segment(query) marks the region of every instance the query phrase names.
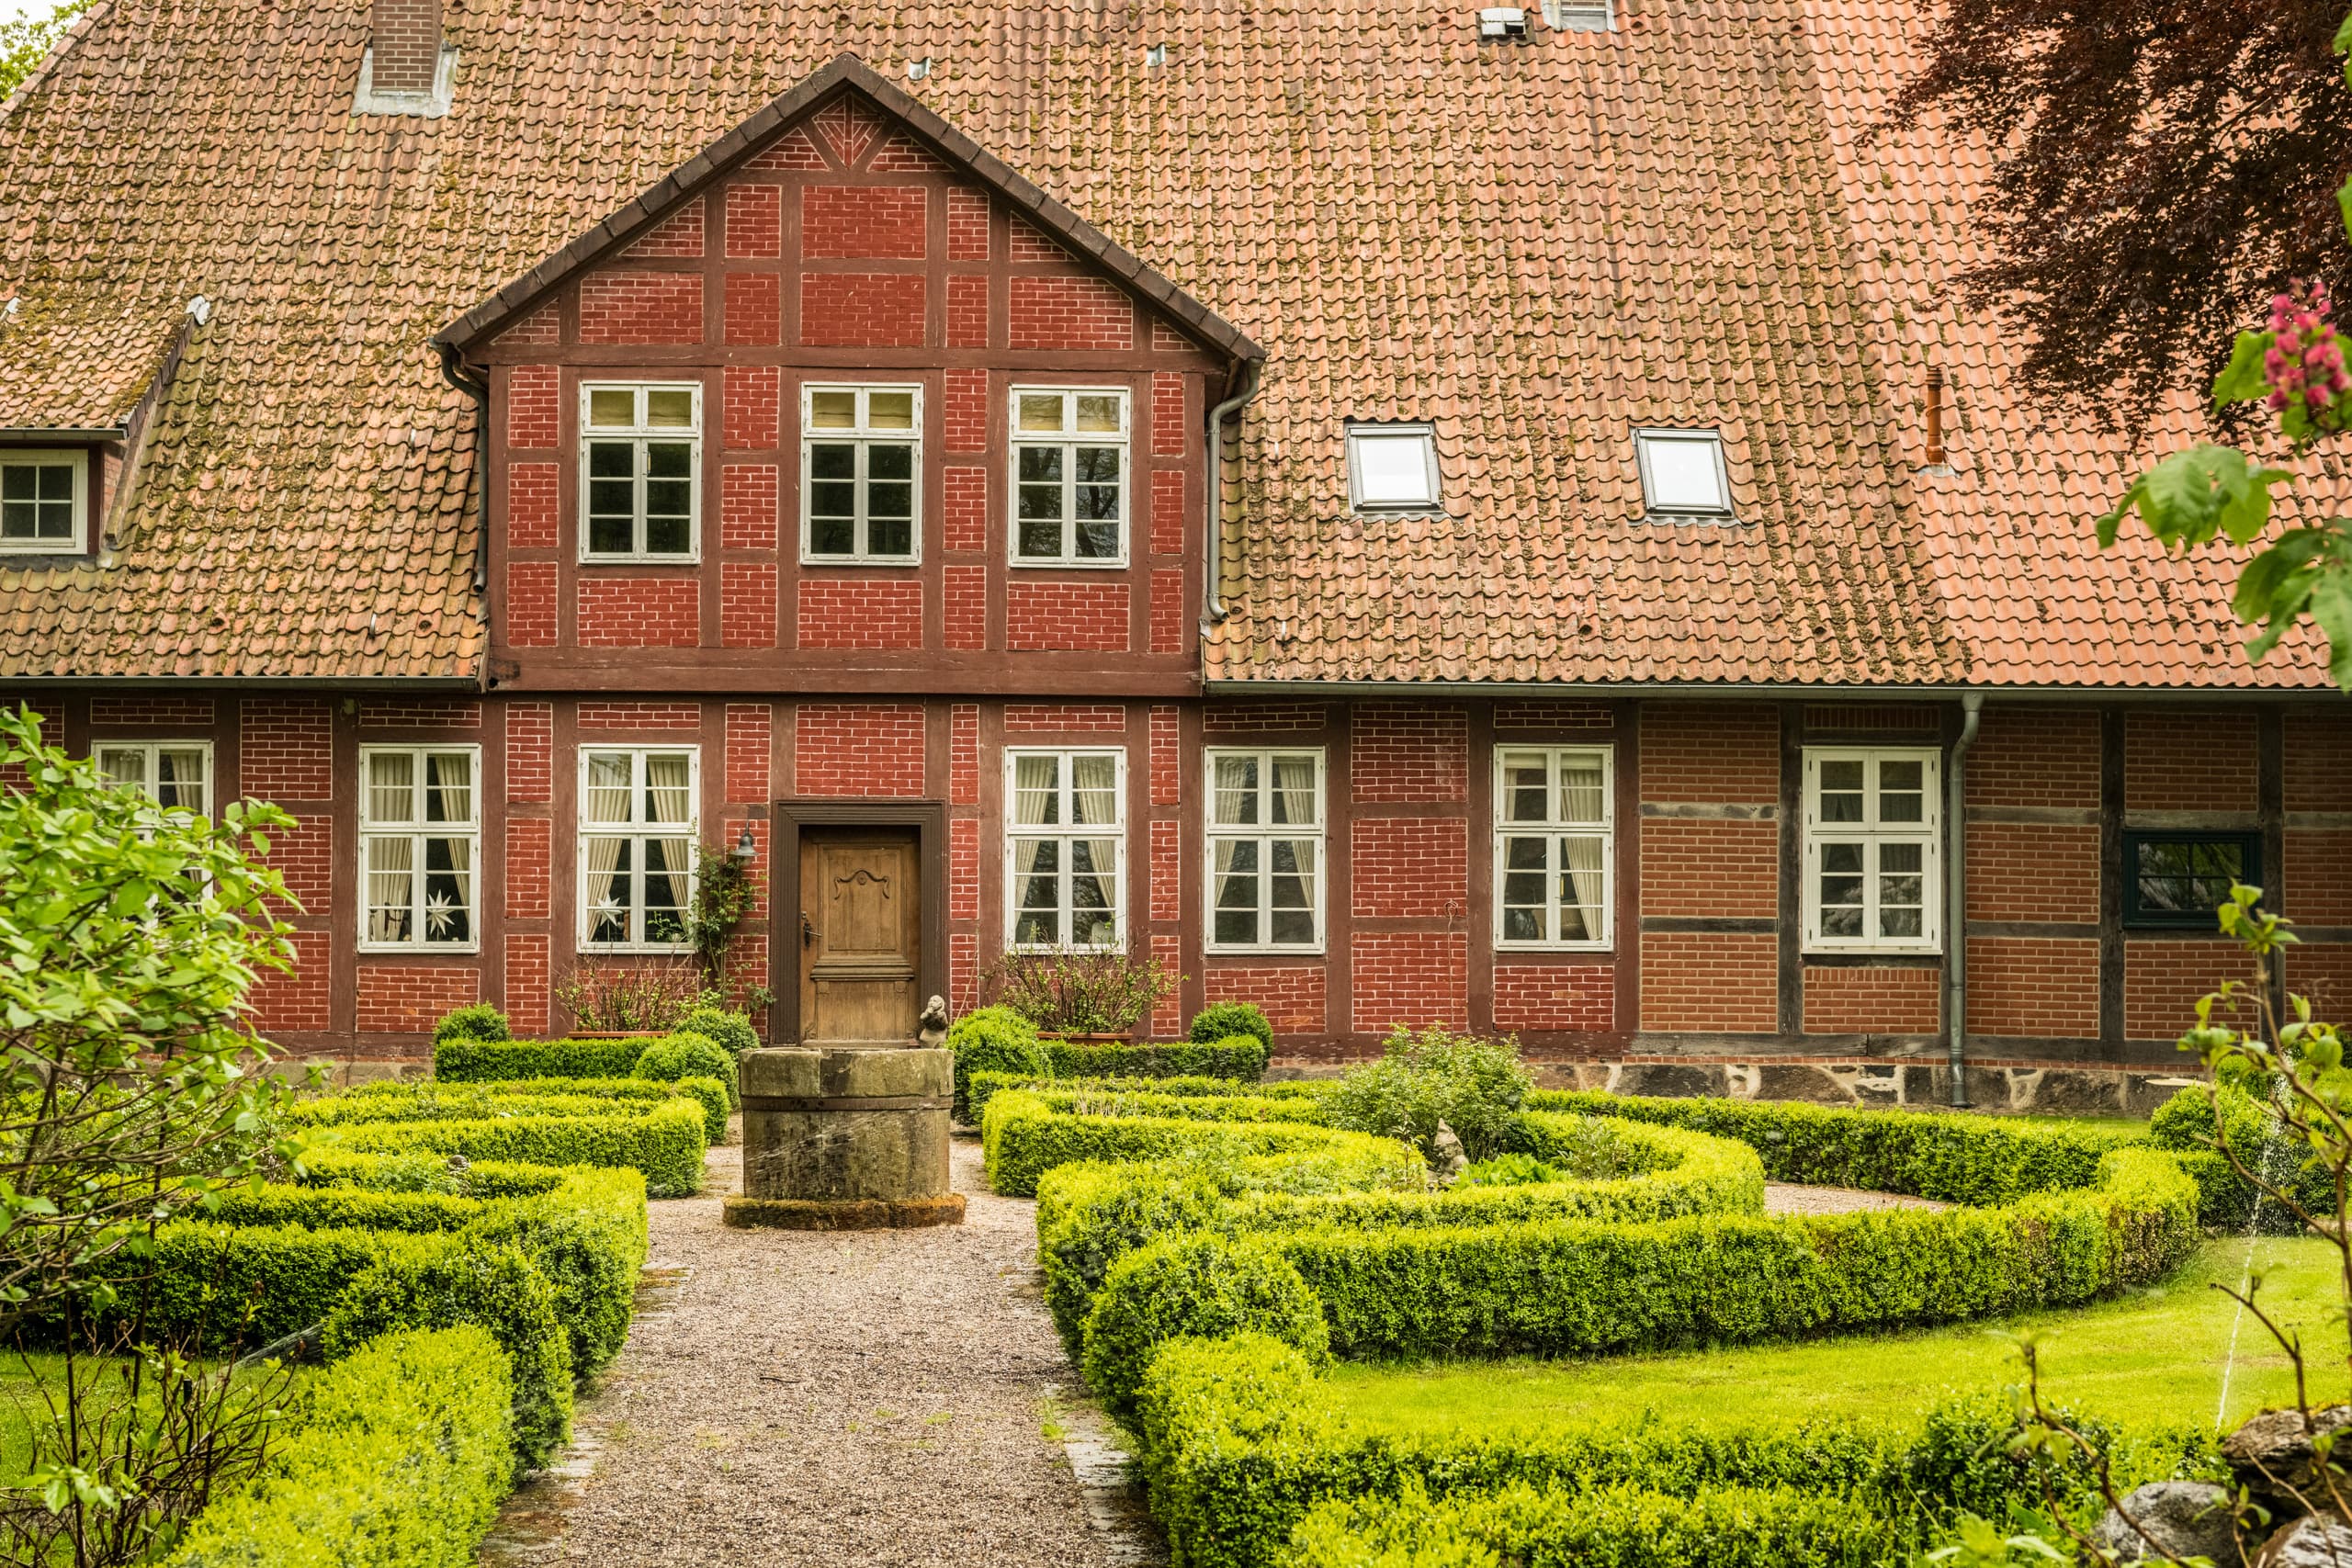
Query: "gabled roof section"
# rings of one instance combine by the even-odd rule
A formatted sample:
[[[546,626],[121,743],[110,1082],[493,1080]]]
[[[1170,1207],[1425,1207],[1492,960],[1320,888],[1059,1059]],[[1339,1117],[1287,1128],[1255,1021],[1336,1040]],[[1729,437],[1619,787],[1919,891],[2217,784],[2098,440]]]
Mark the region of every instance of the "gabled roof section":
[[[463,350],[482,342],[531,310],[560,285],[651,230],[707,186],[760,151],[770,140],[843,87],[862,95],[1012,205],[1022,216],[1179,321],[1205,344],[1237,361],[1263,358],[1265,352],[1243,333],[1096,227],[865,64],[855,53],[844,51],[592,228],[441,331],[433,341]]]

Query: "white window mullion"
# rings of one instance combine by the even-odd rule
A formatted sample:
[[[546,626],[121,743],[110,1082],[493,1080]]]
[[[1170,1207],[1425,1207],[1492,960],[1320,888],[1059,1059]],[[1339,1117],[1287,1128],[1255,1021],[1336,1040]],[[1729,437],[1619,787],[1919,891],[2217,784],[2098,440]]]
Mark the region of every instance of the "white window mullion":
[[[1805,946],[1814,951],[1935,953],[1941,942],[1940,750],[1935,748],[1806,748],[1804,758],[1804,916]],[[1890,902],[1891,883],[1900,880],[1906,897]]]
[[[1494,942],[1499,950],[1606,950],[1613,940],[1614,750],[1607,746],[1497,745],[1494,754],[1493,826]],[[1571,908],[1583,930],[1568,929]],[[1570,789],[1571,770],[1578,782]]]

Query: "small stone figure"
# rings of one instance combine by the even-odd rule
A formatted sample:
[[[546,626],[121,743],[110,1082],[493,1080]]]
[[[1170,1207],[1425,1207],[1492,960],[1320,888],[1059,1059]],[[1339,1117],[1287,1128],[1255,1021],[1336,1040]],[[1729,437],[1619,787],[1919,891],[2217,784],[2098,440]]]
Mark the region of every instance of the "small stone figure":
[[[1433,1158],[1432,1175],[1436,1187],[1448,1189],[1458,1180],[1468,1165],[1464,1148],[1457,1135],[1447,1122],[1441,1119],[1432,1138]]]
[[[935,995],[931,998],[918,1021],[917,1043],[921,1048],[936,1049],[944,1043],[949,1022],[945,1002],[941,996]]]

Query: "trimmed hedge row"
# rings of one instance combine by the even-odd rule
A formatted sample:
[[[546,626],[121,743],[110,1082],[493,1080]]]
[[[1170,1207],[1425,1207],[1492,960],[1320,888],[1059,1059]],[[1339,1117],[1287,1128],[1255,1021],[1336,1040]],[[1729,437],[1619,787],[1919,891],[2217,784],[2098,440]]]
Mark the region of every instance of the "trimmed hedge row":
[[[1211,1042],[1182,1042],[1142,1044],[1080,1043],[1042,1038],[1052,1075],[1057,1078],[1126,1077],[1153,1078],[1200,1077],[1252,1083],[1261,1080],[1271,1056],[1270,1044],[1250,1034],[1236,1034]]]
[[[1197,1075],[1158,1077],[1106,1077],[1070,1082],[1018,1072],[976,1071],[969,1074],[967,1093],[973,1122],[984,1114],[988,1100],[1004,1089],[1082,1089],[1120,1093],[1147,1093],[1195,1099],[1244,1097],[1272,1100],[1319,1101],[1333,1080],[1299,1080],[1268,1083]]]
[[[1904,1563],[1923,1526],[1963,1510],[2002,1519],[2012,1502],[2039,1506],[2041,1483],[2003,1445],[2016,1417],[2007,1399],[1988,1394],[1945,1402],[1913,1421],[1811,1420],[1724,1431],[1662,1423],[1573,1425],[1487,1436],[1365,1434],[1355,1430],[1324,1391],[1307,1355],[1261,1334],[1171,1342],[1153,1360],[1136,1400],[1142,1474],[1178,1563],[1188,1568],[1250,1568],[1281,1560],[1281,1549],[1316,1507],[1331,1500],[1478,1496],[1514,1485],[1625,1489],[1688,1501],[1728,1489],[1804,1493],[1860,1507],[1876,1521],[1871,1538],[1884,1549],[1858,1562]],[[2077,1417],[2116,1457],[2116,1476],[2124,1486],[2178,1474],[2220,1474],[2211,1433],[2186,1428],[2120,1434],[2100,1422]],[[2095,1514],[2100,1505],[2094,1478],[2077,1460],[2051,1473],[2068,1507]],[[1811,1563],[1824,1560],[1801,1554],[1773,1561]],[[1373,1555],[1311,1562],[1377,1562]],[[1562,1561],[1521,1552],[1521,1562]],[[1600,1562],[1647,1561],[1602,1555]]]
[[[340,1568],[468,1568],[511,1483],[514,1463],[510,1359],[489,1331],[468,1325],[437,1331],[404,1331],[377,1339],[305,1383],[295,1423],[267,1474],[210,1504],[193,1522],[168,1562],[171,1568],[254,1568],[258,1565],[334,1564]]]
[[[729,1082],[714,1077],[692,1076],[670,1081],[638,1077],[494,1081],[480,1086],[485,1094],[502,1100],[524,1099],[544,1090],[540,1086],[560,1084],[563,1096],[631,1101],[651,1105],[679,1095],[690,1096],[702,1104],[705,1113],[707,1140],[712,1146],[724,1143],[728,1135],[735,1097]]]
[[[599,1102],[577,1098],[555,1103],[519,1097],[503,1102],[508,1113],[450,1121],[352,1121],[322,1134],[339,1149],[368,1153],[453,1155],[476,1159],[633,1168],[644,1174],[649,1196],[687,1197],[700,1189],[707,1144],[703,1103],[690,1097],[673,1097],[638,1114],[627,1113],[627,1102]],[[587,1106],[594,1114],[547,1114],[541,1108],[552,1104]]]
[[[992,1190],[1001,1195],[1035,1197],[1037,1179],[1047,1169],[1079,1161],[1150,1159],[1174,1154],[1241,1156],[1393,1145],[1395,1142],[1300,1122],[1223,1122],[1205,1119],[1057,1113],[1039,1094],[1023,1089],[997,1091],[982,1122],[985,1169]]]
[[[503,1041],[448,1040],[435,1043],[433,1077],[442,1082],[471,1082],[537,1078],[615,1078],[630,1077],[638,1059],[657,1037],[648,1036],[616,1040]]]
[[[308,1188],[345,1187],[380,1192],[436,1193],[460,1197],[489,1198],[521,1196],[548,1191],[562,1182],[569,1173],[560,1167],[500,1161],[452,1162],[448,1157],[428,1154],[359,1153],[331,1145],[313,1145],[303,1152],[299,1169],[288,1174],[288,1184]]]

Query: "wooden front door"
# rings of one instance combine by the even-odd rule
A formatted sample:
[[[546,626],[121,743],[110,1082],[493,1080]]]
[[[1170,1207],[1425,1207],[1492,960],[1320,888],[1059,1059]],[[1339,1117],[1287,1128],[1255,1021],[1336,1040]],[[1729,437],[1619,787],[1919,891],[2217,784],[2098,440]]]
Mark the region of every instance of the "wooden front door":
[[[921,903],[917,835],[912,829],[811,829],[803,830],[800,854],[801,926],[800,1015],[803,1043],[906,1044],[915,1032],[919,1005]]]

